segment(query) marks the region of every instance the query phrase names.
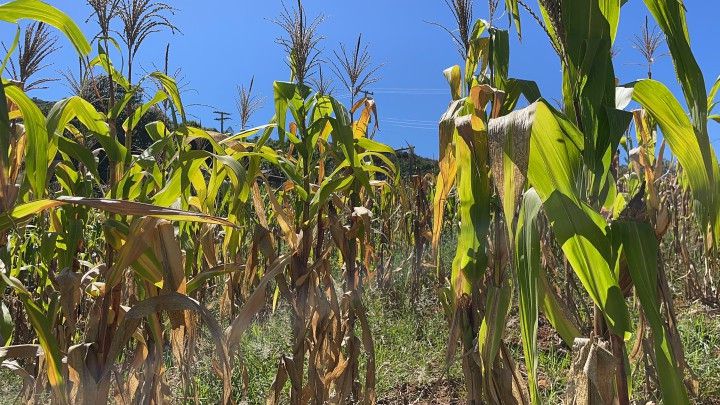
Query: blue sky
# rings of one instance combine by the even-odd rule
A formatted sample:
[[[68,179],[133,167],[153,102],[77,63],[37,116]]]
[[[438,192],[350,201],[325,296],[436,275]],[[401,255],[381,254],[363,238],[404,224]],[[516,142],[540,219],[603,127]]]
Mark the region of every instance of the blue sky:
[[[378,139],[395,147],[413,144],[420,155],[437,157],[437,120],[447,106],[449,96],[442,72],[445,67],[461,62],[447,34],[427,21],[452,26],[452,17],[442,0],[366,0],[362,2],[305,0],[304,4],[310,15],[322,14],[324,19],[319,31],[324,38],[320,46],[327,60],[342,42],[352,45],[360,32],[369,45],[375,62],[384,65],[380,71],[381,81],[373,86],[380,116]],[[212,110],[219,109],[233,113],[230,126],[238,127],[235,103],[237,85],[248,82],[254,76],[256,93],[266,98],[264,107],[251,122],[257,125],[267,122],[272,115],[272,81],[287,80],[289,76],[282,50],[274,41],[282,32],[272,21],[282,9],[280,0],[251,1],[187,0],[170,1],[178,10],[173,20],[182,34],[159,33],[150,37],[138,53],[136,73],[148,72],[163,65],[165,45],[170,42],[170,71],[180,70],[186,84],[183,99],[193,117],[207,126],[214,126]],[[537,81],[544,97],[550,100],[559,99],[561,79],[559,63],[544,34],[527,14],[523,14],[523,38],[521,43],[512,32],[510,76]],[[715,57],[720,33],[715,14],[707,9],[708,1],[687,0],[688,16],[693,49],[710,87],[720,72],[720,58]],[[646,68],[641,64],[642,58],[632,45],[633,38],[639,33],[647,12],[642,0],[630,0],[623,9],[616,47],[619,52],[615,60],[616,74],[622,83],[645,77]],[[93,22],[85,23],[91,12],[83,0],[47,0],[75,19],[90,38],[98,31]],[[69,68],[77,70],[77,59],[72,48],[65,39],[61,39],[62,48],[55,56],[45,75],[59,77],[59,71]],[[654,69],[654,78],[663,81],[682,99],[670,56],[660,58]],[[58,81],[50,89],[36,91],[32,96],[48,99],[59,99],[69,94],[69,87]],[[475,18],[487,18],[487,1],[477,0]],[[14,29],[6,23],[0,37],[6,44],[12,41]],[[720,144],[720,131],[711,123],[711,139],[716,149]],[[507,15],[496,16],[496,25],[508,28]]]

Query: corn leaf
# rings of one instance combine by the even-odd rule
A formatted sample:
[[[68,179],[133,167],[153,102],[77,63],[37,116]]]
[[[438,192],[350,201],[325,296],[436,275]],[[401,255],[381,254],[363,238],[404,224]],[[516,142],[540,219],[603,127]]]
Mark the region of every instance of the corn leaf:
[[[244,270],[245,266],[235,263],[230,264],[225,264],[219,265],[201,272],[192,278],[187,284],[187,294],[191,294],[195,291],[204,286],[207,281],[213,278],[221,275],[230,274]]]
[[[23,301],[28,318],[35,331],[40,344],[45,354],[45,358],[47,366],[47,375],[54,394],[54,397],[62,403],[67,403],[65,391],[65,386],[62,371],[62,357],[57,340],[52,330],[53,328],[51,322],[39,307],[30,298]]]
[[[136,109],[123,123],[122,127],[124,131],[132,131],[139,122],[144,115],[154,106],[163,101],[167,99],[167,94],[162,91],[158,91],[153,98]]]
[[[90,45],[85,37],[79,28],[72,19],[62,12],[48,4],[38,0],[16,0],[0,5],[0,19],[7,22],[16,23],[22,19],[30,19],[43,22],[60,30],[72,43],[78,53],[84,56],[90,52]]]
[[[225,219],[204,214],[168,208],[160,207],[148,204],[131,201],[127,201],[107,199],[86,198],[69,196],[65,196],[54,199],[64,204],[74,204],[102,210],[104,211],[122,215],[143,216],[147,216],[174,221],[183,221],[207,223],[233,227],[236,225]]]
[[[707,119],[708,103],[704,77],[690,46],[690,39],[686,19],[685,5],[680,1],[656,0],[643,0],[646,6],[653,16],[665,35],[667,45],[672,57],[675,67],[675,71],[681,84],[694,126],[702,146],[708,142]]]
[[[127,151],[124,146],[110,136],[109,127],[105,121],[105,117],[99,112],[88,101],[76,96],[74,96],[58,102],[54,105],[48,114],[46,122],[47,130],[50,136],[57,137],[61,136],[66,127],[73,119],[77,119],[89,130],[102,146],[110,159],[116,162],[120,162],[124,160]]]
[[[457,64],[451,67],[446,69],[443,73],[447,81],[451,91],[452,100],[459,100],[462,95],[462,76],[460,67]]]
[[[541,267],[538,276],[539,277],[538,292],[542,307],[542,311],[547,319],[568,346],[572,347],[575,339],[582,336],[582,334],[578,326],[572,319],[569,310],[557,295],[553,286],[549,283],[545,269]]]
[[[14,328],[11,315],[7,307],[4,302],[0,302],[0,346],[6,346],[12,343],[12,336]]]
[[[129,341],[143,320],[161,312],[188,311],[196,312],[201,318],[203,323],[208,328],[220,361],[217,368],[223,383],[223,396],[222,403],[230,403],[231,387],[230,383],[231,373],[230,358],[227,345],[218,322],[206,308],[194,299],[175,292],[148,298],[136,304],[126,313],[125,317],[118,327],[118,332],[113,338],[108,353],[108,358],[111,359],[103,370],[102,378],[108,378],[113,369],[112,365],[115,359]]]
[[[178,112],[180,113],[181,118],[181,122],[184,124],[186,121],[186,114],[182,102],[180,92],[174,79],[160,72],[153,72],[150,76],[158,81],[164,90],[165,93],[169,96]]]
[[[457,166],[457,190],[459,202],[458,210],[460,225],[456,254],[452,266],[451,282],[457,299],[465,294],[470,295],[473,281],[478,281],[486,269],[487,259],[485,240],[490,224],[490,192],[488,160],[488,145],[486,129],[480,120],[474,121],[483,127],[474,128],[469,115],[456,119],[456,125],[458,132],[455,147]]]
[[[539,310],[539,291],[538,282],[541,264],[540,259],[540,237],[536,222],[542,206],[542,202],[535,189],[530,189],[524,195],[515,238],[515,263],[518,291],[519,313],[522,341],[527,372],[529,389],[532,403],[537,405],[540,400],[537,384],[537,378],[538,358],[537,337]]]
[[[518,2],[517,0],[505,0],[505,5],[506,11],[510,20],[514,22],[518,35],[518,37],[522,38],[521,22],[520,18]]]
[[[7,212],[0,214],[0,231],[4,231],[13,227],[16,223],[21,222],[39,213],[48,209],[69,204],[80,205],[122,215],[143,216],[148,216],[175,221],[183,221],[207,223],[235,227],[233,223],[225,219],[209,215],[161,207],[143,203],[119,200],[86,198],[80,197],[66,196],[53,199],[40,200],[19,205]]]
[[[433,219],[432,242],[433,251],[437,253],[442,231],[443,219],[448,196],[454,185],[456,180],[457,168],[457,163],[454,140],[456,131],[455,124],[455,120],[459,111],[463,105],[463,101],[453,101],[441,119],[439,125],[440,148],[438,166],[439,164],[439,172],[437,176],[434,196],[433,197]]]
[[[77,160],[83,164],[94,178],[99,182],[101,178],[97,166],[97,161],[91,151],[83,145],[80,144],[71,139],[64,137],[58,137],[58,150],[62,153],[72,158]]]
[[[643,106],[653,117],[657,122],[669,147],[684,170],[695,198],[702,204],[702,215],[699,219],[704,230],[709,225],[713,226],[716,231],[716,244],[720,242],[720,216],[718,212],[720,199],[718,195],[720,176],[717,159],[714,151],[710,145],[706,134],[700,133],[687,116],[679,102],[665,85],[653,80],[642,80],[627,86],[633,88],[633,99]]]
[[[105,51],[99,43],[98,45],[98,55],[89,62],[89,66],[92,67],[99,65],[105,70],[109,77],[111,77],[113,82],[121,86],[129,95],[132,91],[129,81],[117,70],[116,70]],[[117,109],[118,105],[116,104],[111,111],[112,114],[119,114],[120,109]],[[126,102],[123,98],[117,102],[121,104]]]
[[[501,122],[508,127],[521,125],[530,132],[529,163],[527,176],[529,184],[534,187],[542,200],[544,209],[554,231],[556,239],[562,248],[570,264],[590,296],[602,311],[612,331],[623,338],[629,338],[630,328],[629,313],[611,265],[611,254],[610,241],[606,231],[607,225],[604,218],[580,199],[576,188],[578,175],[582,167],[581,152],[584,138],[575,126],[544,101],[540,100],[527,108],[512,113]],[[496,125],[494,119],[490,125]]]
[[[45,126],[45,118],[41,111],[33,101],[17,86],[5,84],[5,95],[16,104],[21,112],[27,138],[27,151],[25,161],[27,173],[27,179],[37,199],[45,196],[46,190],[49,161],[48,155],[49,143],[49,139],[47,130]]]
[[[657,274],[658,243],[653,229],[649,224],[624,221],[615,221],[612,227],[613,234],[618,236],[623,246],[623,251],[628,263],[628,268],[639,299],[652,331],[655,349],[656,368],[660,382],[660,386],[664,403],[671,404],[690,404],[684,384],[680,369],[674,356],[669,337],[669,332],[663,321],[659,310]]]
[[[493,86],[500,90],[506,90],[508,78],[510,57],[510,53],[509,34],[507,30],[501,30],[493,27],[489,30],[491,41],[491,49],[492,53],[491,64],[493,82]]]

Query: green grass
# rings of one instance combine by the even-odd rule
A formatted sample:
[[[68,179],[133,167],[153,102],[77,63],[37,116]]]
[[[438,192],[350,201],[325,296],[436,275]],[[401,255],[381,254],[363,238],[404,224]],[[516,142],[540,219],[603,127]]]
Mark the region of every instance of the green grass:
[[[391,396],[395,398],[403,387],[429,387],[436,381],[449,380],[462,392],[462,376],[458,360],[448,369],[445,365],[447,342],[447,325],[434,289],[426,288],[415,305],[408,304],[402,285],[384,293],[368,287],[364,296],[376,350],[377,392],[379,399]],[[242,339],[240,360],[245,368],[235,367],[233,378],[235,400],[250,404],[263,403],[275,376],[280,356],[290,353],[289,314],[286,307],[281,307],[273,314],[266,314],[252,325]],[[699,404],[720,403],[720,317],[700,307],[679,308],[679,328],[684,341],[687,359],[700,384],[700,396],[695,402]],[[566,375],[570,364],[570,353],[561,345],[550,344],[542,346],[539,355],[539,381],[542,403],[560,403],[565,394]],[[214,350],[207,332],[203,331],[200,341],[194,379],[201,403],[217,403],[221,397],[223,385],[212,369]],[[20,378],[4,369],[0,369],[0,404],[13,403],[21,384]],[[170,365],[167,374],[177,403],[183,403],[177,379],[177,369]],[[643,371],[641,366],[633,376],[636,398],[642,396]],[[522,368],[521,349],[515,338],[507,337],[517,362]],[[517,334],[510,328],[508,334]]]
[[[403,384],[422,385],[444,378],[456,379],[461,377],[459,360],[448,369],[445,364],[447,344],[447,325],[438,302],[430,299],[421,300],[415,307],[404,305],[397,307],[390,303],[376,291],[367,297],[369,315],[376,351],[377,389],[379,398]]]
[[[417,385],[428,384],[443,378],[460,379],[461,372],[458,363],[446,370],[445,357],[447,342],[446,324],[438,302],[433,299],[425,298],[412,308],[406,303],[390,299],[379,291],[371,290],[364,295],[374,340],[376,361],[376,374],[378,399],[404,384]],[[290,339],[289,316],[286,308],[280,308],[277,312],[254,324],[243,337],[241,347],[241,361],[247,371],[248,386],[245,392],[242,372],[236,367],[233,377],[234,394],[246,392],[247,396],[243,398],[251,404],[263,403],[275,376],[280,356],[291,352]],[[214,348],[206,342],[210,339],[206,336],[201,344],[200,357],[195,375],[195,381],[201,401],[216,401],[221,397],[222,385],[210,367]],[[428,296],[431,292],[426,290],[423,296]]]
[[[685,349],[686,359],[699,383],[700,398],[696,403],[703,404],[720,404],[720,314],[716,313],[712,314],[698,308],[691,307],[679,315],[679,328]]]
[[[567,374],[570,367],[571,358],[569,352],[560,348],[552,345],[550,348],[539,351],[538,360],[538,386],[542,399],[542,403],[553,404],[558,404],[563,402],[567,379]]]
[[[0,403],[5,404],[13,404],[19,402],[16,400],[22,385],[22,379],[4,367],[0,367]]]

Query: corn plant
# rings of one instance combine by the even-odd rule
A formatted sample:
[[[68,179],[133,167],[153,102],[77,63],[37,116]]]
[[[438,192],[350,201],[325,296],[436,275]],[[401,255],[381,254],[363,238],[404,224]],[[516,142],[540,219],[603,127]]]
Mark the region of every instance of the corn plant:
[[[590,360],[589,353],[597,349],[605,358],[592,358],[617,377],[598,381],[573,367],[570,401],[606,401],[612,398],[629,404],[625,343],[632,331],[625,295],[634,288],[654,337],[656,365],[663,396],[667,402],[688,403],[682,372],[682,347],[672,343],[676,335],[670,315],[663,317],[657,307],[658,291],[667,291],[658,272],[658,246],[656,237],[666,225],[648,220],[645,185],[626,198],[617,192],[613,163],[620,140],[634,115],[622,110],[632,96],[659,125],[672,152],[676,154],[697,200],[701,228],[708,228],[708,248],[714,243],[716,185],[717,160],[706,139],[707,103],[702,77],[689,49],[686,31],[671,31],[685,25],[682,7],[671,2],[646,2],[666,34],[684,86],[693,119],[687,119],[669,91],[657,81],[643,80],[616,90],[611,55],[621,8],[619,4],[540,1],[542,23],[563,65],[563,113],[528,91],[528,83],[507,79],[507,34],[491,28],[488,40],[472,35],[468,44],[478,43],[477,55],[487,55],[485,59],[475,58],[470,45],[463,92],[461,69],[457,66],[445,71],[455,100],[441,121],[441,160],[435,200],[435,242],[438,234],[445,199],[456,180],[460,205],[461,241],[450,281],[450,300],[454,307],[453,329],[465,347],[464,367],[468,391],[473,399],[493,402],[522,401],[522,389],[509,388],[515,384],[511,367],[504,367],[494,358],[503,359],[501,333],[509,306],[510,285],[503,286],[501,278],[488,286],[481,286],[483,272],[507,265],[514,269],[519,301],[520,324],[527,368],[530,401],[539,402],[535,376],[537,319],[541,304],[545,315],[576,351],[579,366]],[[544,214],[564,255],[595,305],[594,323],[590,339],[578,339],[580,330],[572,325],[546,291],[546,278],[542,276],[539,225],[540,213]],[[488,230],[505,222],[511,255],[508,261],[496,250],[504,237],[489,236]],[[503,211],[499,216],[475,207],[489,207],[491,191],[485,179],[490,177]],[[638,132],[649,142],[648,131],[652,131],[640,112],[635,115]],[[466,312],[474,295],[488,294],[485,306]],[[520,92],[532,103],[529,107],[511,113]],[[489,67],[489,75],[473,76],[478,59]],[[657,195],[651,184],[648,199],[657,211]],[[504,368],[506,383],[491,378],[499,375]],[[485,105],[492,100],[488,121]],[[495,254],[488,266],[487,251]]]

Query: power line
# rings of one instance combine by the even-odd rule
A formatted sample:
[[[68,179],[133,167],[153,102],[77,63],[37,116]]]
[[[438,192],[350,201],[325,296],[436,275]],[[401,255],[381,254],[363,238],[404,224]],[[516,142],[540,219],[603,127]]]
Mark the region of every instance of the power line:
[[[440,95],[444,96],[448,94],[448,90],[439,88],[410,88],[392,87],[390,88],[374,88],[373,92],[378,94],[395,95],[411,95],[440,96]],[[336,96],[341,97],[350,97],[350,93],[344,92]]]
[[[387,88],[374,88],[375,91],[409,91],[432,92],[440,92],[445,93],[449,91],[447,89],[439,88],[411,88],[393,87],[389,87]]]
[[[391,117],[384,117],[383,120],[386,121],[408,122],[417,123],[423,123],[435,125],[438,125],[438,121],[434,120],[422,120],[410,119],[406,119]]]
[[[437,130],[437,126],[434,127],[424,126],[407,125],[391,123],[387,123],[386,125],[394,127],[403,128],[413,129],[424,130],[429,130],[427,131],[433,130]]]

